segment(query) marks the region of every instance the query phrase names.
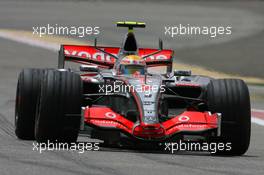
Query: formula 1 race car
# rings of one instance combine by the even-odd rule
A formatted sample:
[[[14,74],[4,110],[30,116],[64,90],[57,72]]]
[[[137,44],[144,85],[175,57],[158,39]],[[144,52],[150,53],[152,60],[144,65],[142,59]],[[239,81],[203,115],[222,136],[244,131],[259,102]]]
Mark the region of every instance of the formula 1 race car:
[[[104,141],[106,145],[128,143],[138,144],[143,143],[153,144],[178,141],[199,141],[231,144],[231,149],[225,150],[218,150],[215,154],[226,155],[242,155],[247,151],[250,141],[250,132],[251,120],[249,91],[243,80],[233,79],[214,79],[206,76],[192,75],[191,71],[181,70],[172,70],[173,62],[173,51],[164,49],[160,39],[158,49],[138,48],[133,29],[145,27],[145,23],[133,22],[118,22],[117,27],[128,27],[128,32],[121,47],[105,47],[97,46],[97,41],[95,40],[94,46],[62,45],[59,51],[58,69],[25,69],[20,73],[17,86],[15,117],[15,133],[19,139],[34,140],[38,142],[56,141],[65,143],[76,142],[79,133],[87,133],[87,136]],[[81,64],[78,70],[65,68],[65,61],[69,61]]]

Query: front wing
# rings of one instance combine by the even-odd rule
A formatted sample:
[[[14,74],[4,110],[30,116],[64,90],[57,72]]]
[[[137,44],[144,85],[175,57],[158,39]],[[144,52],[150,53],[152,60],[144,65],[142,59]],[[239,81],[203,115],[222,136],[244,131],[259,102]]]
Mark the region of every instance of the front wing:
[[[217,136],[220,136],[220,131],[221,115],[216,113],[212,114],[209,112],[185,111],[179,115],[174,116],[164,122],[155,124],[145,124],[141,122],[137,122],[135,123],[127,119],[123,116],[113,111],[109,108],[104,106],[94,106],[90,107],[84,107],[82,113],[83,123],[93,127],[96,127],[102,129],[117,129],[126,134],[136,138],[152,140],[157,139],[163,140],[171,137],[177,134],[187,133],[192,134],[196,134],[204,132],[211,130],[216,130]]]

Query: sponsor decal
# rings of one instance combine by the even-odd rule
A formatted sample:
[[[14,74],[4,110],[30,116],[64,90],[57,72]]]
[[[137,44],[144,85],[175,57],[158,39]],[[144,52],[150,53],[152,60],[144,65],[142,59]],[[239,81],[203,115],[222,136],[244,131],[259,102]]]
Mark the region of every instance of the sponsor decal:
[[[116,114],[112,112],[107,112],[106,114],[105,112],[105,116],[108,118],[109,118],[113,119],[116,118]]]
[[[129,132],[126,127],[119,123],[114,121],[104,120],[99,120],[93,119],[88,122],[91,123],[92,123],[99,126],[104,127],[109,127],[109,126],[121,129],[123,129]]]
[[[194,124],[181,124],[176,127],[181,128],[205,128],[208,127],[204,124],[198,124],[200,125]]]
[[[106,62],[115,62],[115,60],[110,57],[111,56],[105,54],[101,52],[98,52],[90,53],[86,51],[78,51],[74,50],[70,51],[68,50],[64,50],[65,55],[68,56],[75,56],[85,58],[92,60]],[[116,55],[116,56],[118,55],[114,54],[112,55]]]
[[[178,120],[182,122],[185,122],[190,120],[191,119],[187,116],[182,116],[178,117]]]
[[[64,52],[66,56],[75,56],[89,59],[97,61],[107,62],[111,62],[114,63],[115,61],[115,59],[108,55],[101,52],[100,52],[93,50],[89,51],[79,50],[69,50],[65,49]],[[153,55],[146,58],[146,61],[160,61],[169,60],[169,57],[167,55],[161,54],[156,54],[158,55]],[[112,54],[116,56],[118,55],[115,53],[110,53]],[[138,54],[142,57],[146,56],[144,55]]]

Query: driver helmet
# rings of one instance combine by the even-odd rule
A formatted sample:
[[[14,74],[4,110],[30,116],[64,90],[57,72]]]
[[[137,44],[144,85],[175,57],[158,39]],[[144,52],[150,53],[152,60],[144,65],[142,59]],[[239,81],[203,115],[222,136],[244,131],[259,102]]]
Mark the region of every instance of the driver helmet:
[[[119,73],[125,75],[136,75],[134,74],[140,75],[144,75],[146,70],[146,64],[145,60],[141,57],[137,55],[127,55],[129,56],[125,56],[121,61],[119,67]]]

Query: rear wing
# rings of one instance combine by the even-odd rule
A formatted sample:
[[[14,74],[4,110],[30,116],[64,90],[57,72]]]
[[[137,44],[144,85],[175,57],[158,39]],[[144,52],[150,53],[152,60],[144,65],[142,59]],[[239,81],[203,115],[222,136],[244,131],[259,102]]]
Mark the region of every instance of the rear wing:
[[[129,30],[133,30],[133,28],[145,28],[146,26],[147,25],[143,22],[137,22],[129,21],[125,21],[123,22],[119,22],[115,23],[117,24],[117,27],[128,27]]]
[[[65,62],[66,61],[76,62],[82,64],[95,65],[99,65],[97,66],[107,68],[111,68],[113,67],[116,60],[117,59],[100,51],[93,46],[70,45],[61,45],[59,52],[59,57],[58,68],[64,68]],[[147,66],[151,67],[156,66],[165,65],[171,67],[172,65],[173,58],[172,58],[174,53],[173,50],[167,50],[165,49],[158,52],[159,50],[158,49],[144,48],[139,48],[138,52],[139,56],[143,57],[152,53],[159,52],[157,53],[149,56],[145,58]],[[117,56],[120,50],[120,48],[116,47],[98,47],[100,46],[96,47],[99,48],[104,51],[110,53],[115,56]]]

